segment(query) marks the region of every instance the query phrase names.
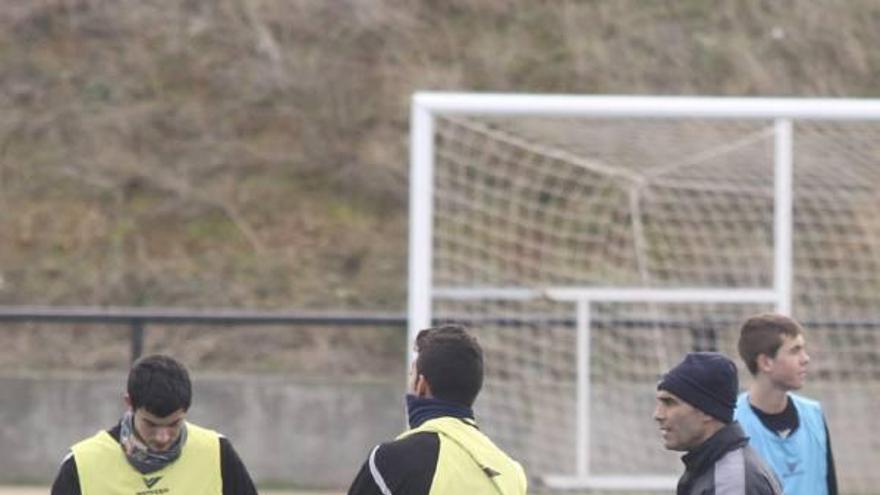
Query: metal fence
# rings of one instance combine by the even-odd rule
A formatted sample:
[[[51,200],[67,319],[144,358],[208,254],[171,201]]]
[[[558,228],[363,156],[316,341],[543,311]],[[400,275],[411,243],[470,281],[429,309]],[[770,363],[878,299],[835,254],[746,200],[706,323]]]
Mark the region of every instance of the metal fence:
[[[219,309],[107,307],[0,306],[0,323],[38,322],[63,324],[78,323],[89,323],[111,325],[127,325],[130,329],[130,352],[132,362],[142,355],[146,327],[152,324],[239,325],[346,326],[351,327],[388,326],[406,328],[407,318],[404,313],[323,311],[266,311],[235,309]],[[694,350],[713,350],[716,330],[737,323],[720,318],[698,321],[692,321],[646,318],[600,318],[593,321],[595,328],[613,327],[634,328],[649,326],[660,326],[668,328],[690,328],[693,332],[709,339],[708,349],[695,347]],[[516,317],[502,316],[445,315],[435,319],[433,323],[440,321],[453,321],[471,325],[489,324],[506,327],[549,325],[575,326],[574,318],[561,318],[555,315],[536,314]],[[825,320],[803,322],[807,328],[833,328],[837,329],[860,328],[880,329],[880,321],[868,320]]]
[[[275,325],[279,324],[299,326],[310,325],[337,326],[393,326],[406,327],[406,317],[402,314],[367,312],[362,313],[287,311],[266,311],[227,309],[134,308],[130,307],[97,308],[93,307],[60,307],[10,306],[0,308],[0,322],[34,322],[68,324],[73,323],[117,324],[128,325],[131,333],[131,361],[136,360],[143,353],[144,334],[148,325],[155,324],[236,325]]]

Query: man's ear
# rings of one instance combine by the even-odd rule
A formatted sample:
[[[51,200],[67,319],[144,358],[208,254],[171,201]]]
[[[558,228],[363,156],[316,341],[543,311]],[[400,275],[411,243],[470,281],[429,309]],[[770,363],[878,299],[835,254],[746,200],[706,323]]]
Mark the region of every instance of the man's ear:
[[[126,393],[125,392],[123,399],[123,401],[127,409],[130,410],[132,409],[132,402],[130,396]]]
[[[424,375],[418,373],[416,380],[414,391],[416,396],[422,398],[432,398],[433,396],[431,392],[430,385]]]
[[[708,424],[718,420],[713,416],[700,410],[701,411],[699,411],[702,415],[701,419],[704,424]]]
[[[772,367],[773,358],[763,353],[762,353],[757,356],[756,360],[757,368],[759,372],[769,372]]]

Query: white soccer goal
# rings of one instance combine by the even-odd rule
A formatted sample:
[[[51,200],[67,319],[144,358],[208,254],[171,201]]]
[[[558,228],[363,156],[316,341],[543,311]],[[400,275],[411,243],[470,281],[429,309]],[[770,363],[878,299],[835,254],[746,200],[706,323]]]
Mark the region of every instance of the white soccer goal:
[[[690,98],[417,93],[412,106],[409,337],[436,320],[468,321],[487,350],[487,380],[476,409],[481,423],[493,438],[524,462],[530,475],[553,487],[604,490],[669,490],[681,469],[677,454],[664,451],[651,418],[657,377],[691,350],[718,350],[735,357],[736,328],[747,315],[772,309],[794,315],[807,325],[814,367],[805,393],[825,402],[840,482],[845,493],[870,493],[880,480],[873,466],[880,462],[880,442],[873,441],[872,414],[880,405],[880,214],[880,100]],[[749,379],[740,363],[743,387]]]

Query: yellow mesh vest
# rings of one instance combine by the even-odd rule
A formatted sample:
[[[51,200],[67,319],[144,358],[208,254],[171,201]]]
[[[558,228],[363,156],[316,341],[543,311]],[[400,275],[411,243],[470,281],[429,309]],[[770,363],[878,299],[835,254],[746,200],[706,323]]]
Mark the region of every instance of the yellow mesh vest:
[[[433,432],[438,434],[440,443],[437,465],[431,487],[430,495],[525,495],[527,490],[527,481],[522,467],[500,449],[485,435],[473,426],[471,421],[448,417],[444,417],[427,421],[418,428],[405,432],[400,438],[420,432]]]
[[[160,470],[144,475],[139,472],[128,463],[118,442],[105,431],[99,433],[74,445],[72,451],[75,459],[82,495],[222,495],[219,436],[216,432],[187,423],[187,439],[177,460]]]

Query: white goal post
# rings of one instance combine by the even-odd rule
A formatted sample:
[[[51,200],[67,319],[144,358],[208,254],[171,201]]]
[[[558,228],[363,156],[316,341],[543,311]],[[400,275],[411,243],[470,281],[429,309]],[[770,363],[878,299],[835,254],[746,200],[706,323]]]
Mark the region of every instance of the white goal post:
[[[871,141],[880,138],[880,100],[539,95],[422,92],[413,96],[411,112],[408,331],[410,346],[417,332],[437,320],[456,319],[489,323],[481,339],[487,347],[487,400],[476,404],[491,434],[525,461],[529,474],[556,488],[659,490],[674,488],[674,472],[666,455],[643,446],[660,443],[659,437],[645,439],[653,397],[652,376],[678,360],[691,345],[709,345],[733,355],[729,328],[750,312],[769,309],[803,318],[821,316],[831,308],[871,316],[871,299],[849,305],[847,297],[880,285],[873,260],[880,259],[880,240],[874,253],[874,223],[860,212],[880,161]],[[866,245],[872,254],[854,260],[843,278],[838,275],[847,261],[846,247],[832,263],[811,251],[837,250],[837,241],[847,246]],[[803,289],[794,288],[796,253],[811,271],[802,275]],[[871,486],[870,475],[852,468],[852,487]],[[842,209],[833,201],[851,196],[860,198],[852,209]],[[802,246],[793,240],[796,224],[806,232]],[[643,458],[631,460],[626,450],[647,450]],[[799,125],[804,127],[803,149],[796,147]],[[829,147],[851,135],[853,144]],[[798,207],[795,196],[811,197]],[[839,172],[827,168],[840,162]],[[512,334],[525,327],[527,335]],[[607,417],[620,409],[620,418]]]

